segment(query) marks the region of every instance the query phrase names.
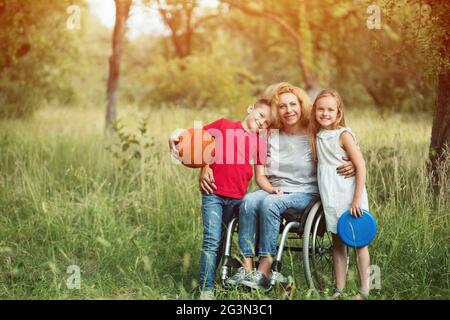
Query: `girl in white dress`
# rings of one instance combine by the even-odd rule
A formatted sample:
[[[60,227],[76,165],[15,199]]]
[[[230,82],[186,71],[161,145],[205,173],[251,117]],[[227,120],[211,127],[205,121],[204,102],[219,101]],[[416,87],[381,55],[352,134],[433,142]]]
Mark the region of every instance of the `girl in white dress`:
[[[366,172],[364,160],[351,131],[345,124],[342,100],[337,92],[333,90],[323,90],[317,97],[313,105],[311,120],[311,143],[314,159],[318,161],[318,180],[319,190],[325,214],[327,230],[332,233],[333,243],[333,265],[336,281],[333,299],[338,298],[344,290],[346,280],[347,260],[346,247],[339,238],[337,234],[337,221],[344,212],[350,209],[350,213],[355,216],[362,216],[362,209],[368,210],[368,200],[365,188],[365,176]],[[367,245],[365,247],[357,249],[357,260],[360,279],[360,287],[359,292],[353,299],[363,299],[368,297],[369,291],[369,270],[370,258]],[[344,162],[342,156],[348,156],[355,166],[356,172],[355,177],[345,178],[336,174],[336,168]]]

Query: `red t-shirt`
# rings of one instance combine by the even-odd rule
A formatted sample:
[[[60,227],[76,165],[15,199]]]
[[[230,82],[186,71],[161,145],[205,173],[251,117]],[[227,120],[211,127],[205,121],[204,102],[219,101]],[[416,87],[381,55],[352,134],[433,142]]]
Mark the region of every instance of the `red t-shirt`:
[[[207,131],[215,138],[215,156],[214,161],[210,166],[213,172],[215,184],[218,188],[213,193],[220,195],[238,199],[242,199],[247,190],[248,184],[253,176],[252,163],[260,165],[264,165],[266,160],[266,144],[263,138],[259,137],[257,133],[246,131],[239,120],[235,122],[222,118],[203,127]]]

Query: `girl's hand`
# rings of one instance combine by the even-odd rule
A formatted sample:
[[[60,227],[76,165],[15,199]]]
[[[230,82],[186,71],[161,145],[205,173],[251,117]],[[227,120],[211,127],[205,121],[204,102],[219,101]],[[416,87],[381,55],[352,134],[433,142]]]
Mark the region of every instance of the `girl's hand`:
[[[363,213],[362,208],[361,200],[358,198],[354,198],[351,205],[350,214],[355,217],[361,217]]]
[[[177,146],[180,141],[179,137],[170,137],[169,140],[169,147],[171,155],[176,159],[180,161],[181,161],[181,159],[179,155],[179,151],[177,147]]]
[[[204,192],[208,194],[213,194],[213,190],[217,190],[217,188],[214,182],[214,178],[212,169],[207,165],[202,168],[200,172],[199,181],[199,187],[201,192]]]
[[[282,195],[283,193],[284,192],[280,189],[282,188],[274,187],[271,193],[279,195]]]
[[[348,161],[337,168],[337,174],[338,174],[345,177],[345,179],[350,177],[355,176],[356,171],[354,165],[350,160],[349,158],[344,156],[344,157],[341,158],[346,161]]]

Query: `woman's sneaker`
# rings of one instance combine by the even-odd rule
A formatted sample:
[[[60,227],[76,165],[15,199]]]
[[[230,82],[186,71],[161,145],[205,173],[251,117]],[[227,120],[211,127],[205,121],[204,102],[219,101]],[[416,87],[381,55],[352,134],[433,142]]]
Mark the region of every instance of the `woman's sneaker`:
[[[246,276],[248,273],[244,267],[240,267],[236,273],[225,281],[227,285],[234,286],[236,286],[240,284],[242,280],[244,280]]]
[[[262,272],[258,271],[254,271],[249,273],[248,273],[245,278],[241,282],[241,284],[254,289],[262,289],[266,290],[268,289],[270,285],[269,280]]]

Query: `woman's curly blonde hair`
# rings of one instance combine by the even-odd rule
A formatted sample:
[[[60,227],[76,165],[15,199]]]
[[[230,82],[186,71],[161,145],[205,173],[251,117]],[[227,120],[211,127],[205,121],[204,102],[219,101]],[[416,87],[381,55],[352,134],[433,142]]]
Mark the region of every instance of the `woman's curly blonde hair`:
[[[281,82],[274,84],[270,85],[263,93],[262,98],[267,100],[271,102],[272,111],[276,120],[276,124],[274,124],[274,127],[281,128],[281,123],[279,119],[278,112],[280,101],[280,96],[285,93],[290,93],[296,96],[299,102],[301,109],[301,115],[300,124],[308,128],[312,106],[310,98],[306,92],[300,88],[286,82]]]

